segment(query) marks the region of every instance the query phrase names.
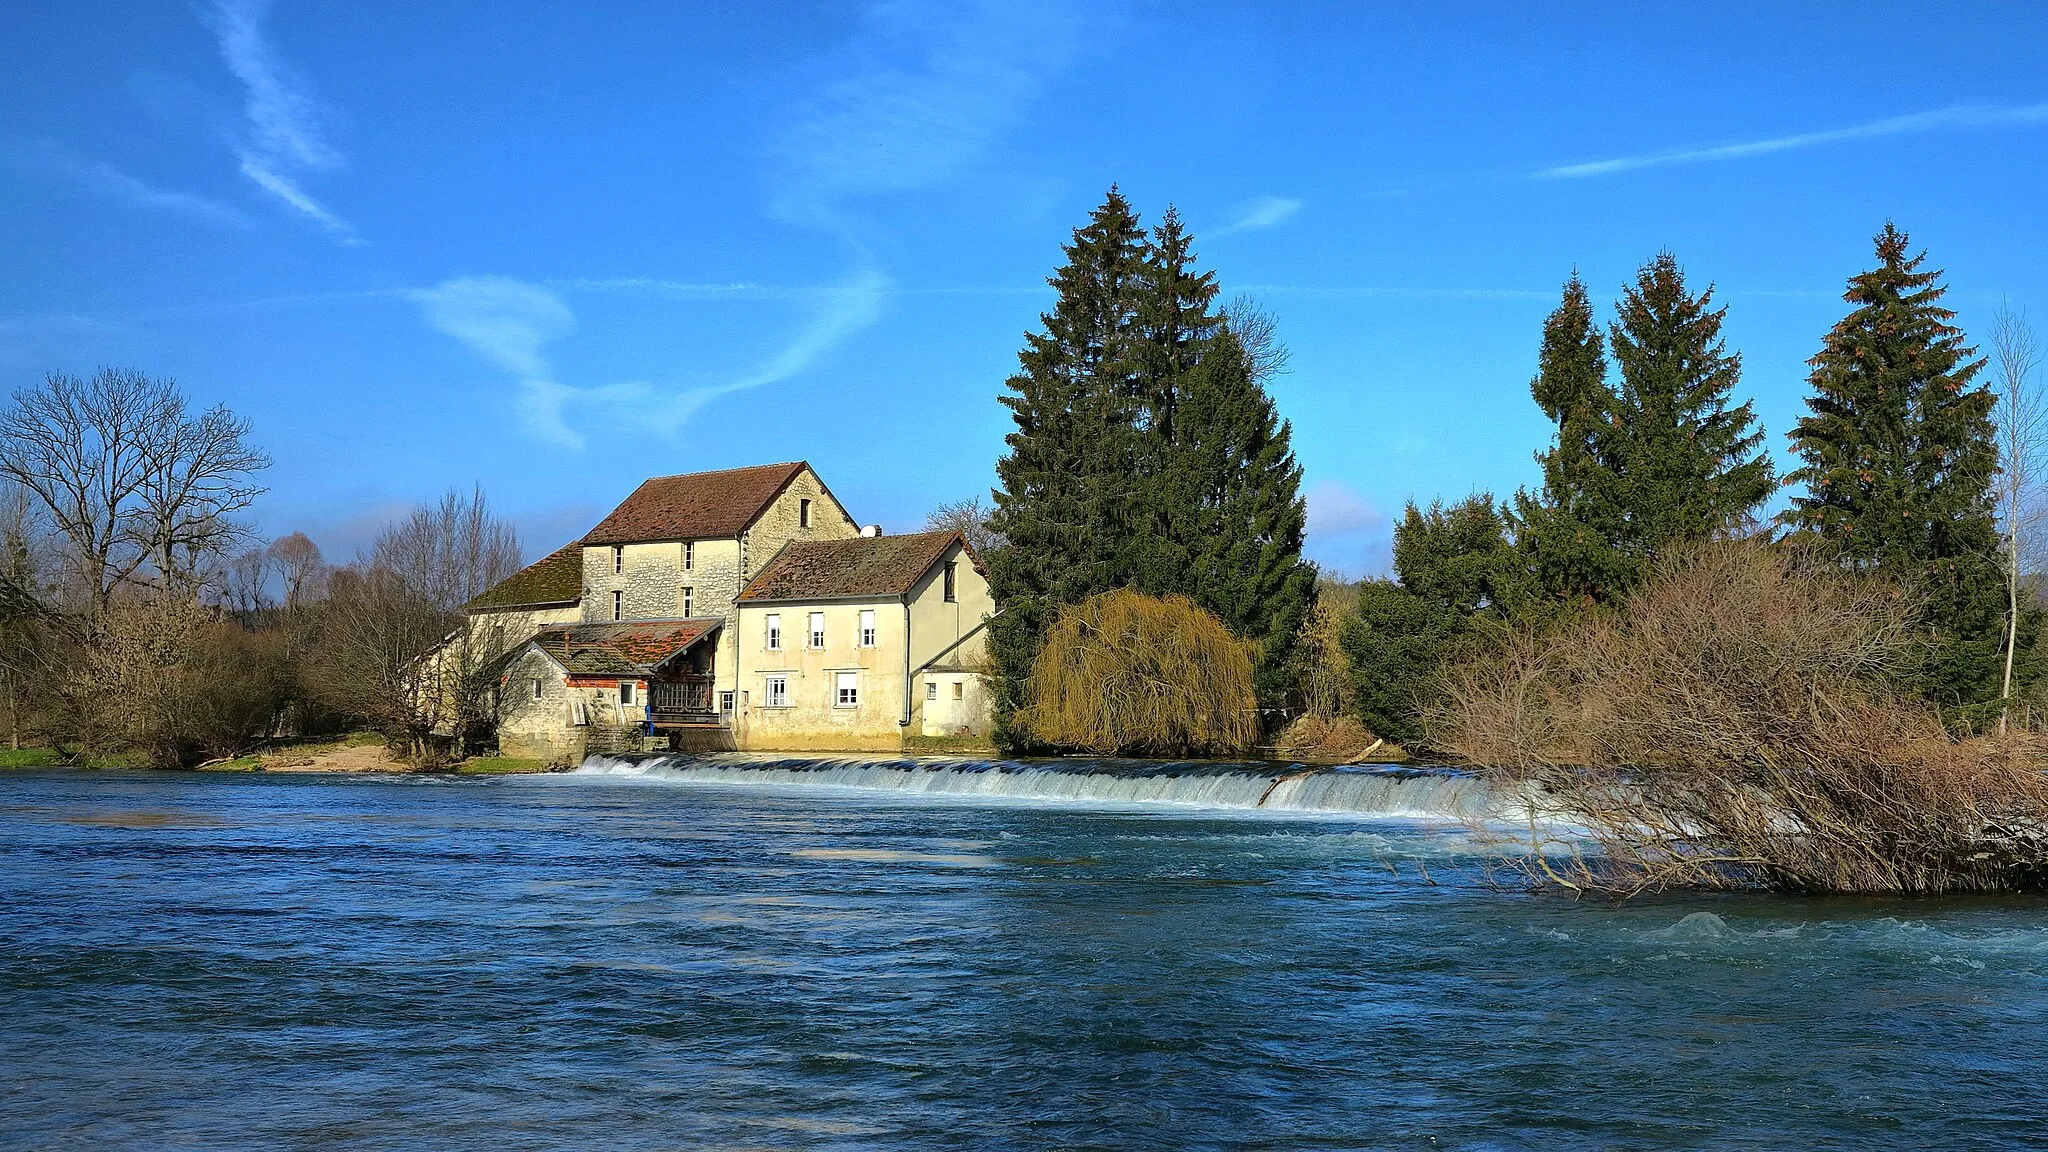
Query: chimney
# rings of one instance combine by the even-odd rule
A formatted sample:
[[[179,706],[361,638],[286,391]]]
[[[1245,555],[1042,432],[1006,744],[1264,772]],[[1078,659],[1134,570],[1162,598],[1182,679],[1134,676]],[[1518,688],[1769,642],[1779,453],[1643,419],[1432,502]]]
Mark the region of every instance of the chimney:
[[[860,532],[860,536],[864,538],[877,538],[883,535],[880,524],[870,524],[861,527]]]

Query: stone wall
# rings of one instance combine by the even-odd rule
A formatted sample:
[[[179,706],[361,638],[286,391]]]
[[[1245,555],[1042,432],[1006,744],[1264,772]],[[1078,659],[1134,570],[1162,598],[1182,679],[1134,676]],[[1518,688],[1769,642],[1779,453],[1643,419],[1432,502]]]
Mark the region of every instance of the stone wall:
[[[504,755],[538,759],[554,763],[572,764],[580,762],[585,753],[586,730],[571,723],[571,701],[576,690],[569,688],[557,665],[537,650],[527,649],[506,668],[501,686],[498,732],[500,749]]]

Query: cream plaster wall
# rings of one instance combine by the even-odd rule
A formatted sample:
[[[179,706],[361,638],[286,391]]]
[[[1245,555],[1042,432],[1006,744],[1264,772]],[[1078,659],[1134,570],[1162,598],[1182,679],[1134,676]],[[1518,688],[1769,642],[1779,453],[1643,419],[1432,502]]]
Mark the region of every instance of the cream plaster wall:
[[[907,607],[901,598],[741,604],[732,638],[737,648],[740,699],[734,730],[739,748],[765,750],[859,750],[900,748],[907,733],[938,736],[985,736],[989,730],[989,702],[977,668],[982,655],[982,631],[975,630],[994,610],[985,582],[957,544],[912,589]],[[836,672],[853,671],[859,675],[860,701],[854,709],[835,706]],[[772,672],[788,676],[789,706],[766,707],[766,679]],[[858,619],[863,609],[876,612],[876,646],[858,647]],[[826,641],[822,649],[808,647],[807,620],[812,611],[824,612]],[[771,614],[781,617],[782,651],[766,649],[766,621]],[[947,559],[956,563],[956,601],[945,601],[943,571]],[[927,701],[926,679],[939,685],[939,701]],[[909,653],[909,699],[905,698],[906,648]],[[929,669],[917,671],[943,652],[945,656]],[[961,684],[961,700],[951,698],[954,684]],[[967,642],[945,652],[965,635]]]
[[[872,749],[900,747],[905,625],[903,603],[892,599],[773,604],[742,603],[735,635],[740,661],[738,680],[742,694],[736,721],[736,735],[741,749]],[[848,708],[835,705],[837,672],[857,673],[858,705]],[[788,707],[768,707],[765,684],[770,673],[788,676]],[[824,613],[826,642],[822,648],[810,648],[806,631],[810,612]],[[875,646],[859,646],[859,616],[864,609],[875,612]],[[766,648],[767,620],[772,614],[781,617],[782,650]]]

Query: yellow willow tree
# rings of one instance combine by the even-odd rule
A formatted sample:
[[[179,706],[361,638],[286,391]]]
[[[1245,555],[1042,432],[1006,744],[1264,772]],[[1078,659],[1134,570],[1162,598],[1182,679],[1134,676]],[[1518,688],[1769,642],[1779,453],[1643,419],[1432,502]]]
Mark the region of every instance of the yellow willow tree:
[[[1216,617],[1180,595],[1154,598],[1120,588],[1094,596],[1061,610],[1032,666],[1018,720],[1020,730],[1039,745],[1111,755],[1240,755],[1251,749],[1259,730],[1253,674],[1257,646],[1232,635]]]

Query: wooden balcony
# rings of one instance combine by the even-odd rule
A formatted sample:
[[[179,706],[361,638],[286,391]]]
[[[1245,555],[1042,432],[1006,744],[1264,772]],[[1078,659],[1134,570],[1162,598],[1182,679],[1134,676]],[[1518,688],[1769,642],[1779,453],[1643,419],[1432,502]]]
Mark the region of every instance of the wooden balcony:
[[[724,726],[727,718],[718,711],[716,693],[712,678],[708,676],[683,676],[668,680],[655,680],[648,683],[648,719],[655,727],[689,727]]]

